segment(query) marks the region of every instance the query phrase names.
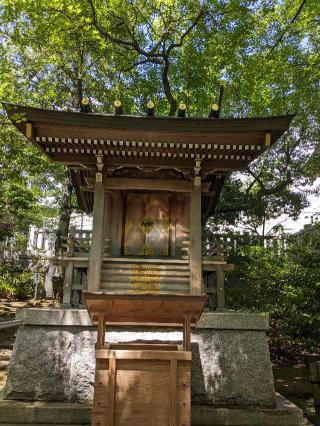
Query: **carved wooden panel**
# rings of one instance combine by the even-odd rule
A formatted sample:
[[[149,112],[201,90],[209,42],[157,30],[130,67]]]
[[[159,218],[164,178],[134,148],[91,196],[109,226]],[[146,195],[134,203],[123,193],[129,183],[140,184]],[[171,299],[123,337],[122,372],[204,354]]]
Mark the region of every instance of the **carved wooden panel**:
[[[140,256],[143,255],[156,257],[169,255],[169,195],[165,194],[151,194],[131,193],[127,195],[124,237],[124,255]]]
[[[181,262],[179,259],[177,262],[168,259],[164,259],[160,262],[153,262],[151,258],[146,259],[128,258],[118,258],[114,259],[110,258],[110,261],[105,261],[102,266],[100,289],[105,291],[130,292],[162,292],[177,293],[181,294],[190,292],[190,274],[188,261]]]
[[[191,353],[172,350],[132,350],[128,344],[128,350],[117,350],[110,347],[111,350],[101,350],[96,353],[97,357],[92,422],[92,426],[190,426],[191,397],[190,393],[191,383]]]

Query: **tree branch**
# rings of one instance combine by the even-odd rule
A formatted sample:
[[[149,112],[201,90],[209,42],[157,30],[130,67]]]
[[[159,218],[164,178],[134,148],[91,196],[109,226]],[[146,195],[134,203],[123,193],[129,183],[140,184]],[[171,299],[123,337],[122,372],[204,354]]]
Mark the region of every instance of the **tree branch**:
[[[294,16],[287,25],[282,33],[275,43],[271,48],[267,55],[266,54],[266,59],[268,59],[273,52],[282,41],[290,26],[291,25],[294,23],[300,14],[307,0],[302,0],[302,2],[299,7],[297,11]]]
[[[127,73],[125,72],[129,72],[131,71],[138,66],[146,63],[153,62],[154,62],[153,60],[145,59],[146,60],[142,60],[137,62],[133,64],[129,67],[121,70],[121,71]],[[161,64],[160,60],[159,62],[156,62]]]
[[[173,49],[182,46],[185,38],[190,34],[200,20],[204,13],[204,8],[200,8],[200,10],[196,16],[191,24],[180,37],[180,39],[178,43],[171,43],[167,50],[167,56],[171,51]]]
[[[253,186],[256,182],[258,183],[262,190],[264,190],[266,189],[264,185],[264,184],[260,178],[261,172],[257,176],[248,166],[246,169],[247,173],[251,175],[252,176],[254,180],[253,181],[250,185],[246,192],[247,194],[249,191]]]
[[[169,69],[169,62],[168,58],[164,58],[164,65],[162,71],[162,82],[165,95],[170,105],[169,116],[174,116],[176,112],[177,108],[177,102],[174,98],[172,94],[168,75]]]
[[[141,46],[136,36],[135,31],[137,20],[137,15],[142,12],[134,6],[135,23],[131,26],[129,21],[115,15],[116,19],[120,20],[125,27],[129,40],[121,38],[115,36],[108,31],[101,27],[98,21],[97,12],[94,4],[94,0],[87,0],[89,4],[91,12],[91,23],[100,34],[103,37],[116,45],[133,50],[144,58],[139,60],[127,68],[122,72],[130,72],[137,66],[148,63],[153,63],[158,65],[162,65],[162,70],[161,74],[162,84],[165,96],[170,105],[169,116],[175,115],[177,108],[177,102],[172,93],[169,79],[170,55],[173,49],[180,47],[183,45],[185,39],[197,25],[204,13],[203,6],[196,15],[190,24],[181,35],[178,42],[172,41],[170,45],[166,47],[167,40],[174,31],[168,25],[173,23],[170,21],[166,24],[166,20],[159,9],[159,11],[166,29],[154,46],[147,50]],[[169,17],[171,13],[171,9],[169,7]],[[178,23],[181,19],[177,20]]]

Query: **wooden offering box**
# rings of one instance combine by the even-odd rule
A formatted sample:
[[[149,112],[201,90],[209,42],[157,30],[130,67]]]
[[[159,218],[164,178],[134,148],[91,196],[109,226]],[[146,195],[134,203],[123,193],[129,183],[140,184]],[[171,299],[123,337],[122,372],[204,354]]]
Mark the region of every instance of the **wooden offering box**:
[[[92,426],[190,426],[191,396],[191,371],[190,328],[198,321],[208,297],[201,295],[117,294],[95,293],[85,293],[85,301],[93,323],[98,326],[98,332]],[[144,343],[132,344],[122,343],[105,345],[105,324],[120,326],[177,326],[183,328],[183,345],[167,344],[152,344]]]

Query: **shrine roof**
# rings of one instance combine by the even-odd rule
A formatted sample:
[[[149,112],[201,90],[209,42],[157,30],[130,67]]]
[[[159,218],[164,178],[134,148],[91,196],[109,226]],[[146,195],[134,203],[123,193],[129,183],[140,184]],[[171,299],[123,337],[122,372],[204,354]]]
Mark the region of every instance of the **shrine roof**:
[[[73,180],[80,205],[86,212],[92,209],[92,196],[88,194],[81,194],[80,187],[96,166],[96,156],[103,156],[103,162],[113,169],[127,167],[140,167],[170,169],[193,172],[196,160],[200,160],[203,176],[225,175],[230,172],[242,170],[278,139],[288,128],[293,115],[269,117],[239,118],[209,118],[117,115],[113,114],[88,113],[73,111],[49,110],[3,102],[3,105],[10,119],[20,132],[49,157],[52,162],[67,165],[71,170]],[[218,187],[215,183],[215,190],[218,195]]]

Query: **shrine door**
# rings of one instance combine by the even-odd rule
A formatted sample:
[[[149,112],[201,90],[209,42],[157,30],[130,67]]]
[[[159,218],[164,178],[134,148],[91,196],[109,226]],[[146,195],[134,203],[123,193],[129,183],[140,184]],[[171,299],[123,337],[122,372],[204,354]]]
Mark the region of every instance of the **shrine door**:
[[[124,243],[124,254],[134,256],[169,256],[169,196],[165,194],[152,194],[130,193],[126,199],[125,220]]]

